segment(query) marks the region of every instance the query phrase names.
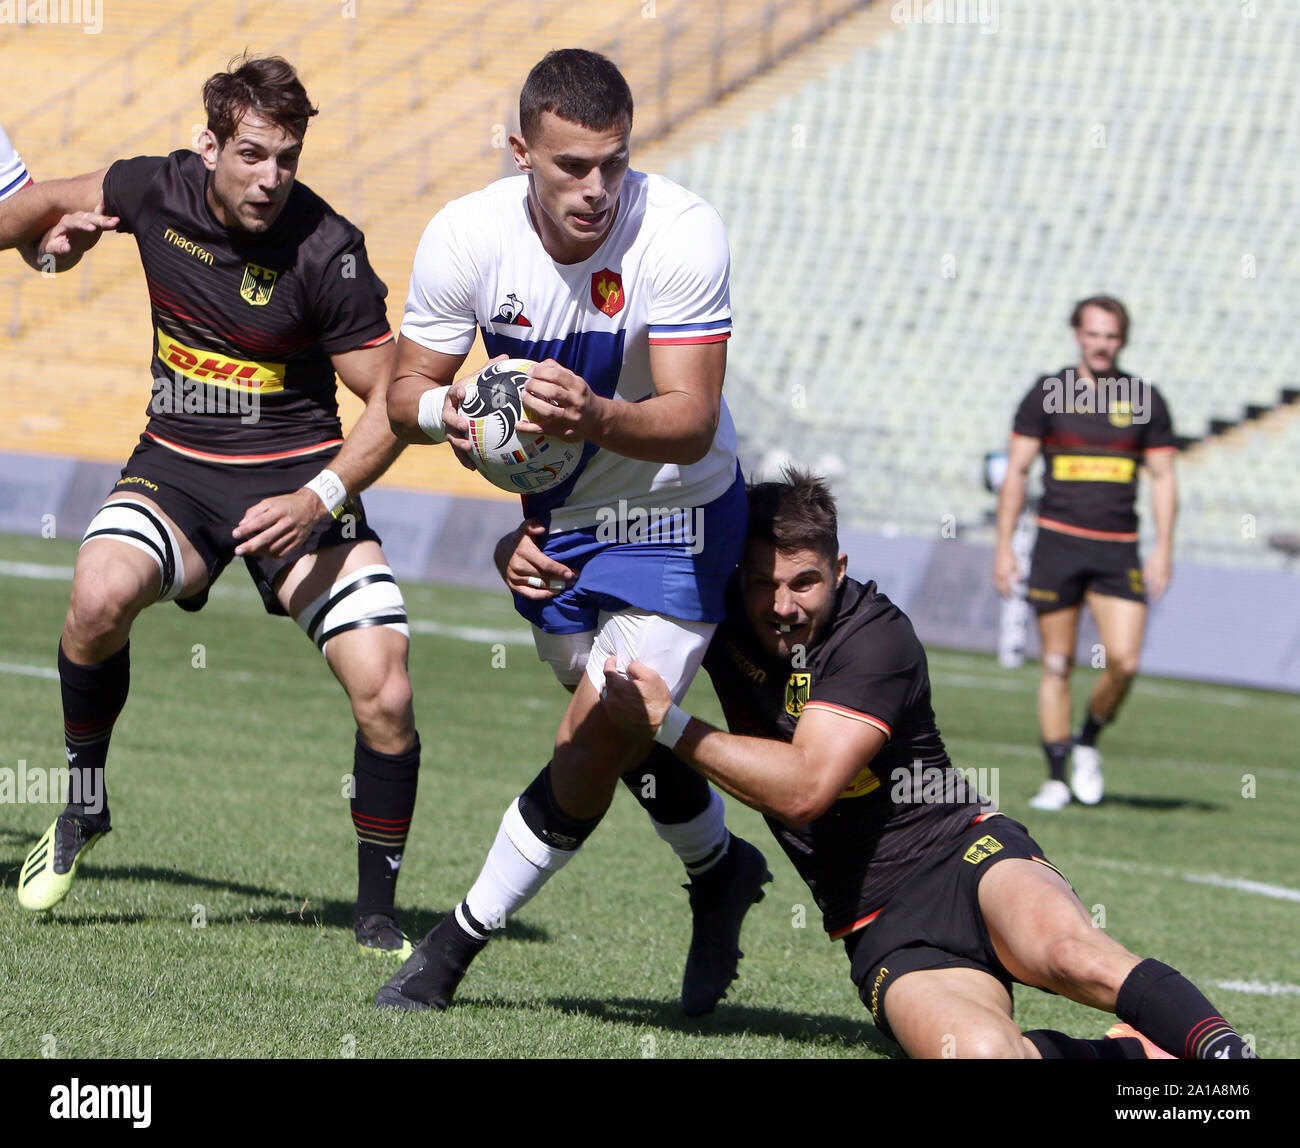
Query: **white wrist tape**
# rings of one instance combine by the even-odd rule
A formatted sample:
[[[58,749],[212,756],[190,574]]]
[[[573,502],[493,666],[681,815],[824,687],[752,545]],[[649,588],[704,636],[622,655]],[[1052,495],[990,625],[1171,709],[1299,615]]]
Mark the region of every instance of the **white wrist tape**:
[[[320,499],[329,513],[336,518],[348,499],[348,494],[340,478],[332,470],[323,469],[320,473],[304,485],[305,489],[312,490]]]
[[[654,740],[670,749],[674,748],[682,736],[688,723],[692,720],[692,716],[673,703],[667,711],[659,727],[654,736]]]
[[[425,391],[420,397],[417,413],[417,422],[420,429],[435,443],[446,442],[446,431],[443,424],[443,409],[447,393],[451,386],[442,386]]]

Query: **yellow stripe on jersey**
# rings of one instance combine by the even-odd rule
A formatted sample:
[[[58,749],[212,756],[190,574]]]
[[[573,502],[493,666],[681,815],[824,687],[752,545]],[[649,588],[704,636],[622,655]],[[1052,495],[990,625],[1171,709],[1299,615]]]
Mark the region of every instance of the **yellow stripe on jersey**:
[[[156,332],[159,358],[166,364],[186,377],[221,387],[264,394],[283,391],[287,364],[281,363],[244,360],[187,346],[158,328]]]
[[[1135,459],[1103,456],[1069,455],[1059,454],[1053,457],[1052,478],[1063,481],[1091,481],[1127,483],[1133,481],[1136,465]]]

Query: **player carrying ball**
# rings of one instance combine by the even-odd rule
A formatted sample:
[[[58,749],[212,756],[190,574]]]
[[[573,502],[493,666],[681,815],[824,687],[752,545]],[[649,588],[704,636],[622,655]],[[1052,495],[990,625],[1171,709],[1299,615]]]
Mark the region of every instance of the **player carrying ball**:
[[[733,424],[721,395],[730,325],[728,240],[716,210],[663,177],[628,170],[633,98],[619,69],[598,53],[574,49],[552,52],[531,71],[520,96],[520,133],[509,140],[519,175],[448,204],[429,224],[416,254],[388,406],[395,431],[410,442],[449,441],[464,458],[469,446],[453,380],[480,329],[489,354],[539,361],[524,392],[546,411],[518,428],[586,443],[573,475],[555,488],[524,499],[532,530],[515,536],[537,560],[535,572],[515,586],[517,610],[531,622],[538,652],[573,695],[557,736],[551,762],[508,809],[481,874],[465,898],[379,993],[377,1004],[407,1009],[445,1007],[473,957],[573,854],[598,824],[623,773],[690,874],[694,930],[681,993],[687,1015],[710,1012],[736,973],[741,922],[769,876],[761,853],[726,830],[721,798],[697,777],[669,761],[647,798],[645,746],[611,724],[598,703],[605,660],[643,658],[661,671],[675,697],[684,697],[723,609],[723,588],[739,554],[746,512]],[[635,542],[607,524],[650,515],[648,538]]]
[[[384,400],[395,351],[384,303],[386,288],[369,266],[362,234],[295,178],[308,121],[316,112],[290,64],[275,57],[245,60],[203,86],[207,121],[198,150],[125,160],[67,182],[63,218],[41,245],[68,267],[111,226],[135,236],[152,303],[154,329],[150,420],[113,491],[91,522],[79,553],[58,657],[67,760],[83,782],[73,793],[101,795],[109,737],[129,692],[129,632],[136,615],[155,602],[175,601],[183,610],[201,610],[212,584],[234,557],[243,557],[269,613],[292,616],[316,645],[347,693],[357,725],[352,810],[360,860],[354,932],[362,948],[406,954],[411,948],[393,918],[394,888],[415,799],[419,756],[406,663],[409,633],[403,599],[356,495],[379,477],[402,449],[388,427]],[[48,910],[67,894],[83,857],[111,829],[108,803],[83,801],[66,807],[28,856],[19,875],[19,901],[27,909]],[[365,401],[365,411],[345,440],[337,413],[335,376]]]

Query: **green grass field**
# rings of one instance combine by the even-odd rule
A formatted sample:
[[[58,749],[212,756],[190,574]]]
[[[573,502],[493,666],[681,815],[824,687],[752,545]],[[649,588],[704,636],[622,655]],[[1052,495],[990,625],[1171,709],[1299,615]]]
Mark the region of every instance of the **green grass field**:
[[[356,850],[342,780],[351,768],[352,724],[345,698],[315,650],[290,621],[266,617],[245,573],[234,566],[197,617],[166,605],[147,610],[133,632],[132,696],[114,734],[108,774],[114,830],[88,859],[70,897],[46,918],[25,913],[15,901],[16,870],[57,807],[0,803],[0,972],[0,1055],[79,1057],[897,1057],[857,999],[840,946],[826,941],[809,895],[755,813],[731,802],[731,825],[766,851],[776,880],[746,924],[741,977],[713,1017],[688,1022],[676,1005],[690,922],[680,869],[629,794],[621,793],[594,838],[476,964],[447,1014],[396,1015],[370,1005],[393,963],[358,953],[350,933]],[[930,662],[938,721],[957,765],[996,770],[1002,810],[1022,819],[1119,941],[1185,971],[1268,1058],[1300,1056],[1300,770],[1296,754],[1300,698],[1153,679],[1140,681],[1121,723],[1104,737],[1108,798],[1102,806],[1035,815],[1025,805],[1042,775],[1034,721],[1035,666],[1004,672],[989,658],[934,650]],[[424,753],[420,794],[398,895],[404,926],[423,935],[474,879],[504,809],[545,760],[565,696],[535,654],[505,594],[407,584],[407,603],[417,626],[410,659]],[[0,768],[63,765],[55,653],[69,582],[0,575]],[[1102,1014],[1023,987],[1015,1000],[1020,1024],[1098,1036],[1109,1024]],[[3,560],[70,567],[75,543],[0,537]],[[718,708],[703,678],[688,706],[716,721]],[[1092,675],[1077,674],[1081,698]],[[808,927],[792,927],[804,905]]]

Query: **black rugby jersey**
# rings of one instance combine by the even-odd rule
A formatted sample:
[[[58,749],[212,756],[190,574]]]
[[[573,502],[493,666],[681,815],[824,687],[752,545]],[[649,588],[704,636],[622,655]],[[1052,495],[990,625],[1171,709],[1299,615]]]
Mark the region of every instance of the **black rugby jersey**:
[[[1012,427],[1016,434],[1041,439],[1046,464],[1045,491],[1039,509],[1039,525],[1082,536],[1115,541],[1136,541],[1138,525],[1136,510],[1137,471],[1146,451],[1176,449],[1168,408],[1158,390],[1148,381],[1123,375],[1091,383],[1077,377],[1073,366],[1037,380],[1020,405]]]
[[[225,228],[216,218],[204,197],[208,174],[199,154],[182,150],[165,157],[139,157],[112,164],[103,183],[106,213],[121,217],[118,230],[135,235],[150,294],[154,326],[152,364],[153,388],[146,434],[176,449],[220,461],[253,462],[337,446],[342,440],[331,355],[381,343],[391,335],[384,304],[387,288],[369,266],[362,233],[304,185],[296,182],[280,215],[264,234]]]
[[[936,848],[959,836],[983,811],[978,793],[950,763],[933,714],[925,653],[906,615],[871,583],[845,579],[826,633],[806,652],[804,669],[765,654],[745,616],[736,582],[729,589],[728,615],[715,634],[704,660],[732,733],[791,741],[801,712],[811,707],[825,708],[874,725],[890,738],[823,816],[796,830],[769,816],[768,825],[815,896],[829,934],[840,936],[878,911],[911,875],[933,862]]]

